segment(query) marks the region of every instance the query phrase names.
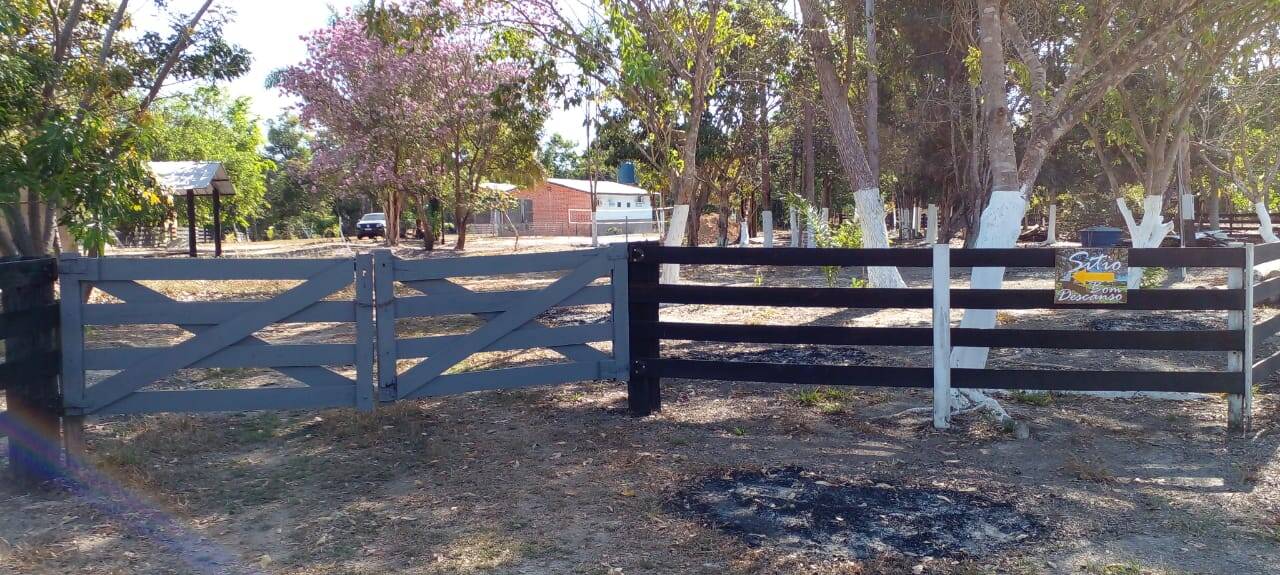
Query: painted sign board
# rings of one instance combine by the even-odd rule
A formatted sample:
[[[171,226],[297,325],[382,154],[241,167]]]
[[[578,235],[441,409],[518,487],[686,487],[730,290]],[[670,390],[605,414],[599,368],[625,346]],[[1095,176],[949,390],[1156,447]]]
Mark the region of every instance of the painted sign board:
[[[1055,304],[1123,304],[1127,302],[1128,268],[1128,250],[1121,248],[1066,248],[1056,250]]]

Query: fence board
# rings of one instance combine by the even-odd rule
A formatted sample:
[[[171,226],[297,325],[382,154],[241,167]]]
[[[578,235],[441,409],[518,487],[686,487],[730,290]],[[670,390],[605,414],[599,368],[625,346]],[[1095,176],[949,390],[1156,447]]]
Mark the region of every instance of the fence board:
[[[396,258],[394,262],[395,280],[403,282],[456,277],[503,275],[525,273],[535,273],[574,269],[584,265],[602,252],[597,249],[533,254],[469,257],[451,259],[407,260]]]
[[[395,313],[397,318],[493,313],[505,311],[509,306],[537,290],[516,290],[497,292],[467,292],[467,295],[453,296],[434,295],[399,297],[395,299]],[[605,304],[610,303],[612,298],[611,287],[607,286],[589,286],[559,303],[555,307]]]
[[[262,306],[262,302],[171,302],[110,304],[88,304],[83,306],[84,325],[186,324],[191,325],[216,325],[223,322],[228,318],[250,313]],[[296,313],[281,319],[278,323],[354,322],[356,318],[354,309],[350,301],[319,301],[311,304]]]
[[[350,259],[186,259],[164,258],[100,258],[98,262],[98,274],[94,281],[152,280],[305,280],[338,264],[350,263]]]
[[[1053,304],[1054,289],[955,289],[952,292],[952,307],[970,309],[1098,309],[1148,311],[1171,310],[1225,310],[1240,309],[1244,304],[1244,291],[1240,289],[1207,289],[1203,290],[1185,289],[1130,290],[1127,295],[1128,301],[1124,304]]]
[[[1280,369],[1280,351],[1270,356],[1257,362],[1252,365],[1253,381],[1264,381],[1270,378],[1273,373]]]
[[[1269,262],[1280,259],[1280,242],[1259,244],[1255,246],[1255,266],[1260,264]]]
[[[1280,332],[1280,313],[1253,327],[1255,344],[1259,343],[1274,336]]]
[[[1264,281],[1255,285],[1254,290],[1255,305],[1272,302],[1280,295],[1280,277]]]
[[[354,346],[350,344],[294,344],[272,345],[256,342],[246,342],[227,347],[189,366],[191,368],[267,368],[326,365],[347,365],[356,363]],[[126,347],[120,348],[86,349],[84,353],[84,365],[86,370],[123,370],[166,351],[169,347]],[[340,378],[342,383],[350,384],[345,378]]]
[[[175,412],[197,413],[231,411],[314,409],[338,407],[349,407],[355,404],[355,390],[353,386],[316,388],[310,387],[238,389],[136,391],[94,413],[100,415]]]
[[[569,363],[475,371],[456,374],[443,375],[433,379],[429,385],[413,390],[405,399],[422,398],[498,389],[513,389],[525,387],[580,381],[590,381],[602,378],[604,370],[601,363],[588,363],[575,362]]]
[[[552,328],[537,326],[525,327],[511,332],[495,341],[480,351],[504,351],[537,348],[546,348],[593,342],[608,341],[612,338],[613,323],[608,323]],[[399,358],[404,359],[432,356],[459,344],[464,335],[452,335],[402,339],[396,341],[396,353]],[[608,358],[603,353],[596,360]]]
[[[952,332],[954,346],[1041,349],[1157,350],[1206,351],[1227,351],[1244,349],[1244,336],[1242,331],[1231,330],[1177,331],[1117,331],[1113,332],[1088,330],[983,329],[954,328]]]
[[[1105,391],[1120,392],[1143,391],[1204,393],[1240,393],[1242,381],[1238,372],[1172,372],[1150,371],[1080,371],[1001,369],[970,369],[952,368],[952,387],[977,389],[1081,391]]]

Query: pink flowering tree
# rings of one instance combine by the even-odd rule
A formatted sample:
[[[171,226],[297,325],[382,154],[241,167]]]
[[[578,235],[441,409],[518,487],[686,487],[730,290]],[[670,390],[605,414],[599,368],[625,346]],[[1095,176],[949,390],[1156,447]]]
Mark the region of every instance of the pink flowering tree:
[[[414,198],[429,241],[434,237],[425,208],[432,199],[453,199],[456,222],[467,221],[481,180],[493,167],[489,136],[503,132],[500,112],[512,98],[507,93],[520,93],[530,70],[509,48],[511,35],[497,27],[480,25],[498,19],[483,5],[428,2],[405,2],[375,11],[349,12],[329,26],[306,36],[308,59],[282,72],[278,86],[301,100],[298,111],[303,122],[318,133],[321,143],[312,165],[316,175],[345,191],[368,194],[379,201],[388,215],[388,243],[397,242],[400,216],[409,198]],[[452,198],[442,192],[453,187]]]

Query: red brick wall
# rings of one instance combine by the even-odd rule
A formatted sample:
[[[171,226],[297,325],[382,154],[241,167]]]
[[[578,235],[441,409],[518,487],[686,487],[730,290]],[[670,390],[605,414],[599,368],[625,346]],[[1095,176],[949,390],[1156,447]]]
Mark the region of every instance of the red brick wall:
[[[563,235],[590,235],[590,226],[585,224],[570,225],[570,209],[579,210],[589,210],[591,206],[589,194],[567,188],[548,182],[543,182],[530,189],[522,189],[515,192],[516,197],[523,199],[531,199],[533,203],[533,225],[540,230],[547,230],[551,233]],[[575,221],[584,222],[589,216],[580,212],[574,214]]]

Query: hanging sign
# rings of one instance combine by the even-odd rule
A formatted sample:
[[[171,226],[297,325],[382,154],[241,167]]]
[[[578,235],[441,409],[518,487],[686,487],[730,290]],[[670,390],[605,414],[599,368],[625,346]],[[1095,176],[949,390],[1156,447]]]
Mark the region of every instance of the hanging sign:
[[[1123,304],[1127,302],[1128,269],[1127,250],[1122,248],[1069,248],[1056,250],[1055,304]]]

